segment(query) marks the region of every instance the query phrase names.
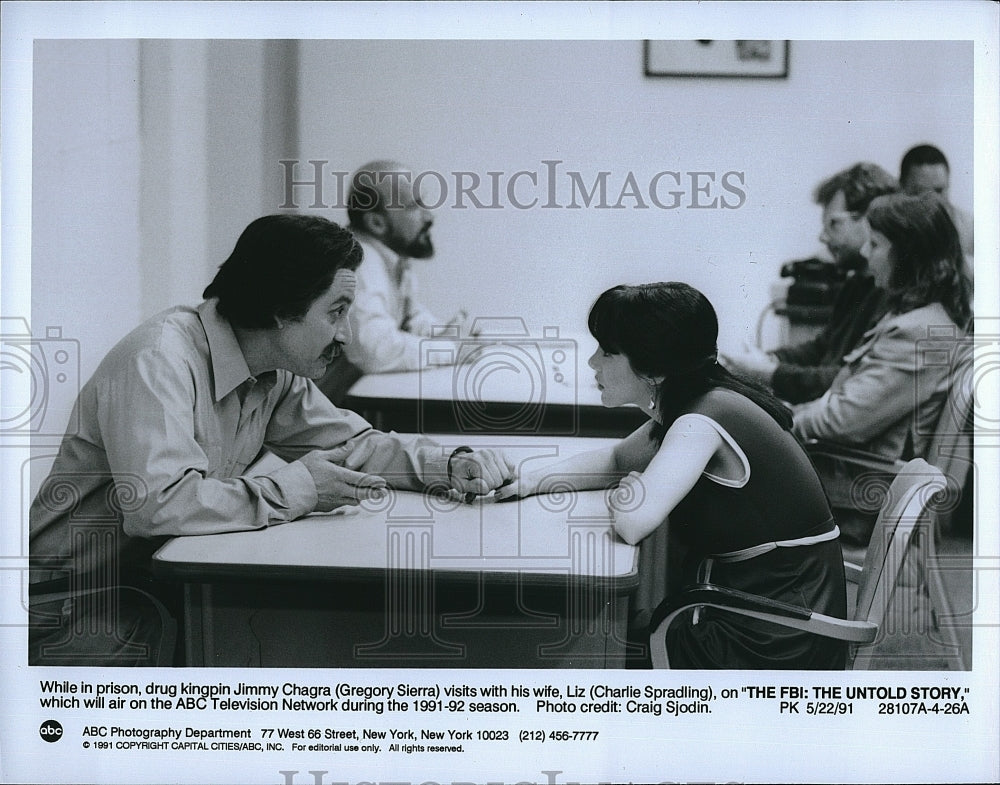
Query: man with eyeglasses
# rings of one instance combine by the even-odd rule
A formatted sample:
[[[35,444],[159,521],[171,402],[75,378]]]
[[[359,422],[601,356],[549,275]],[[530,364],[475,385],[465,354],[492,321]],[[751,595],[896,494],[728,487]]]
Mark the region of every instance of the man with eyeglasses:
[[[867,263],[860,252],[869,232],[863,216],[870,202],[876,197],[897,191],[897,183],[889,173],[873,163],[861,162],[823,181],[816,189],[813,199],[823,208],[820,240],[827,248],[839,270],[845,274],[845,282],[833,306],[830,320],[817,336],[808,341],[766,353],[748,346],[741,354],[725,355],[727,366],[771,387],[777,396],[791,403],[799,403],[816,399],[826,392],[840,368],[844,357],[884,312],[885,293],[876,287],[867,269]]]
[[[340,362],[336,363],[319,383],[320,388],[337,404],[362,374],[396,371],[415,371],[427,366],[427,357],[422,356],[422,340],[431,335],[433,328],[447,325],[456,337],[468,335],[467,314],[461,310],[450,319],[439,318],[418,300],[416,279],[410,261],[433,258],[434,248],[431,233],[433,219],[428,209],[421,203],[415,187],[420,185],[413,170],[395,161],[381,160],[365,164],[354,173],[347,199],[349,227],[363,247],[364,261],[357,272],[357,294],[350,318],[354,339]],[[442,353],[434,353],[435,362]]]

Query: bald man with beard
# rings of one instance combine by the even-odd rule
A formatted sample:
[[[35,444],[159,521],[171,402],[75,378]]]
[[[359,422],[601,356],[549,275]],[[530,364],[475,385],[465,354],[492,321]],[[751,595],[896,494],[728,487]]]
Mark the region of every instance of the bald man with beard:
[[[459,336],[468,336],[467,316],[462,310],[450,319],[437,317],[418,300],[416,275],[411,267],[412,260],[426,260],[433,257],[434,249],[431,232],[434,219],[413,190],[413,170],[395,161],[373,161],[363,166],[353,175],[347,201],[349,226],[364,250],[364,260],[357,271],[357,293],[350,315],[354,339],[345,349],[345,359],[351,364],[339,363],[319,385],[335,402],[360,375],[396,371],[415,371],[427,366],[426,358],[422,356],[422,340],[432,335],[432,328],[448,325],[457,329]]]

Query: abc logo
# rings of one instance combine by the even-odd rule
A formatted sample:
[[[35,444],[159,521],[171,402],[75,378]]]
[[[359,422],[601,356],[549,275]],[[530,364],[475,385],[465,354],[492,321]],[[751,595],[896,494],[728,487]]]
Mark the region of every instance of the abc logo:
[[[63,728],[59,722],[52,720],[44,721],[39,729],[39,733],[42,739],[50,743],[59,741],[63,735]]]

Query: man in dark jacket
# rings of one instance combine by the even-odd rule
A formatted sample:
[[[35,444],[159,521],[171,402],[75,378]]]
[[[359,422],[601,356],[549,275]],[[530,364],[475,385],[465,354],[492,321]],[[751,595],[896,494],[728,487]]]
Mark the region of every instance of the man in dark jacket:
[[[753,348],[724,357],[728,366],[771,387],[777,396],[791,403],[800,403],[818,398],[827,390],[842,364],[843,358],[884,313],[884,292],[875,286],[860,251],[869,233],[863,215],[874,197],[897,191],[897,184],[893,177],[876,164],[862,162],[836,174],[819,185],[814,194],[815,201],[823,207],[820,241],[825,244],[839,269],[846,275],[845,283],[834,304],[829,322],[814,339],[767,353]]]

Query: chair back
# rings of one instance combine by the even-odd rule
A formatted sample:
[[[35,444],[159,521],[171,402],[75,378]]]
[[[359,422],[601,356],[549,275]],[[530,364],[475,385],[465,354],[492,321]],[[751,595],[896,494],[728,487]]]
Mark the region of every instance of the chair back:
[[[926,527],[927,533],[932,532],[934,511],[931,507],[936,495],[945,490],[946,482],[941,470],[918,458],[910,461],[899,471],[889,488],[887,497],[878,516],[862,568],[853,620],[871,622],[881,628],[894,593],[912,537],[919,527]],[[855,668],[863,667],[867,654],[860,650],[853,664]]]
[[[938,525],[946,529],[951,511],[957,506],[973,463],[974,355],[974,342],[972,336],[964,336],[957,339],[950,361],[949,386],[948,394],[928,446],[925,457],[927,461],[941,471],[948,485],[946,495],[940,506]]]

